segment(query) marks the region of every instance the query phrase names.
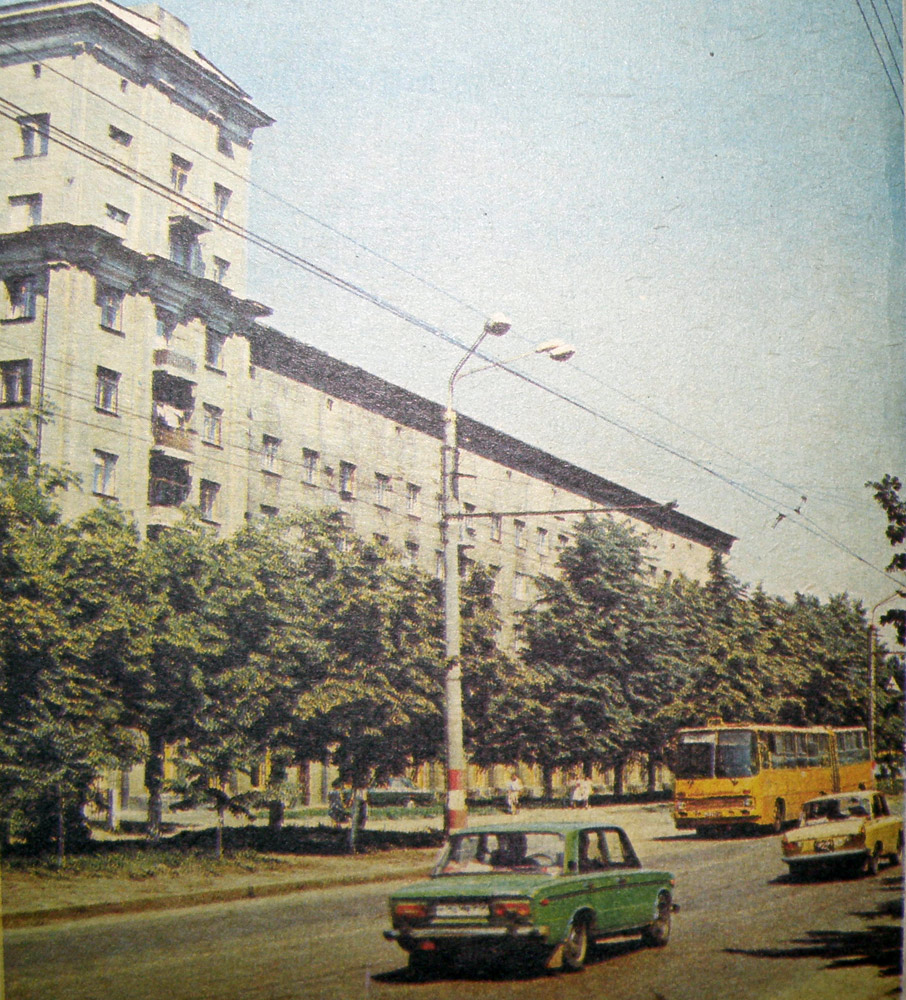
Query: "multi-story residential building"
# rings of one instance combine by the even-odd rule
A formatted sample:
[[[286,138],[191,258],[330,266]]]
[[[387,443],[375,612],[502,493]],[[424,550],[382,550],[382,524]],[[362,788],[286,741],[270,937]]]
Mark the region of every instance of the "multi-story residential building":
[[[244,92],[191,47],[189,28],[156,5],[127,9],[107,0],[39,0],[0,8],[0,192],[0,311],[0,410],[49,406],[54,419],[41,430],[41,460],[66,465],[81,475],[83,490],[68,496],[66,514],[77,514],[102,498],[116,498],[149,533],[178,522],[182,505],[193,504],[211,526],[229,533],[250,517],[275,515],[298,506],[339,506],[357,532],[395,545],[405,560],[429,573],[442,573],[440,495],[441,406],[311,348],[262,323],[269,310],[246,296],[245,224],[252,134],[272,122]],[[506,641],[511,641],[513,613],[529,604],[538,572],[550,572],[569,537],[575,510],[613,508],[648,535],[652,571],[702,577],[713,551],[728,552],[732,536],[480,423],[460,419],[463,566],[479,560],[495,572]]]

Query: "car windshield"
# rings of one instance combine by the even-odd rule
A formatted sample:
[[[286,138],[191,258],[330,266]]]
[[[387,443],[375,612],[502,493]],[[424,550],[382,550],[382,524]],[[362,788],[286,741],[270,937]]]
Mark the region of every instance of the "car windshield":
[[[804,824],[809,825],[815,823],[827,822],[855,817],[865,817],[870,815],[871,811],[868,799],[860,796],[845,796],[845,797],[814,800],[806,803],[803,808],[802,820]]]
[[[732,778],[749,777],[758,771],[754,734],[751,730],[733,730],[720,732],[706,731],[686,732],[681,735],[675,776],[683,779],[706,778]]]
[[[502,831],[489,833],[466,833],[452,837],[442,852],[434,871],[434,875],[462,875],[540,872],[553,875],[562,872],[564,857],[564,838],[562,834],[551,832]]]

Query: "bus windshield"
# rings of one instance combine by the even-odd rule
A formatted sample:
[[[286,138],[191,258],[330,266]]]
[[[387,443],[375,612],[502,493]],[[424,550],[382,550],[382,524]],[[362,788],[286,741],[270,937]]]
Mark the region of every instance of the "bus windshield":
[[[758,770],[758,764],[755,735],[751,730],[709,731],[684,732],[680,737],[676,770],[676,777],[684,779],[709,778],[736,778],[753,776]]]

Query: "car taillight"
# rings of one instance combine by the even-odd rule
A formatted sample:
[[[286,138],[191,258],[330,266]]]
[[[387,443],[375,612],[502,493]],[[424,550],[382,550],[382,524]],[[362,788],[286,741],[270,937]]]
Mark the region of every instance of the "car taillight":
[[[499,918],[519,920],[529,918],[531,914],[531,903],[527,900],[497,900],[492,902],[491,907],[492,916]]]
[[[783,853],[788,855],[800,853],[801,851],[801,845],[796,842],[790,842],[784,838],[781,843]]]
[[[393,910],[394,917],[403,920],[416,920],[425,919],[428,915],[428,909],[426,904],[414,902],[395,903]]]
[[[750,796],[744,796],[742,804],[744,808],[749,809],[753,808],[754,804],[754,799]]]

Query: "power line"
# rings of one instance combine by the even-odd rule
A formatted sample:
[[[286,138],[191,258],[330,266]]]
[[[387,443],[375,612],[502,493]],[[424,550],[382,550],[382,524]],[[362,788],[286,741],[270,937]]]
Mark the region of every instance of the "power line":
[[[213,224],[250,243],[374,305],[404,321],[462,350],[467,350],[468,346],[443,330],[356,284],[320,266],[268,239],[217,215],[206,206],[174,190],[51,124],[48,129],[58,144],[115,173],[177,206],[198,212]],[[528,383],[674,457],[721,481],[756,502],[770,508],[779,505],[791,510],[790,505],[774,499],[766,502],[758,498],[757,492],[671,446],[602,413],[594,408],[535,379],[486,354],[476,351],[475,356],[491,363]],[[13,112],[0,110],[0,115],[15,122],[28,114],[25,110],[4,98],[0,99]],[[844,545],[828,535],[827,539],[843,551],[847,551]],[[887,576],[881,569],[871,567]]]
[[[886,74],[891,88],[902,114],[904,110],[902,101],[894,83],[889,70],[881,52],[860,0],[854,0],[861,14],[867,30],[871,38],[873,45]]]
[[[3,44],[17,54],[48,70],[111,107],[119,114],[123,114],[184,148],[238,180],[251,189],[256,190],[354,246],[479,316],[486,318],[481,310],[421,275],[401,265],[334,226],[322,220],[284,197],[257,183],[243,173],[195,146],[176,136],[138,114],[124,107],[45,61],[31,59],[30,54],[4,39]]]
[[[108,105],[119,113],[124,114],[181,146],[263,194],[322,227],[431,289],[438,292],[477,315],[484,315],[480,309],[376,251],[283,197],[256,183],[221,160],[173,135],[162,128],[84,84],[47,62],[39,60],[35,63],[41,66]],[[736,454],[692,429],[686,427],[665,414],[618,388],[608,384],[579,364],[574,364],[573,368],[596,383],[685,433],[712,447],[784,488],[801,496],[803,489],[779,479],[745,458]],[[5,46],[23,57],[30,58],[29,54],[6,40]],[[527,339],[516,334],[516,338],[527,344]]]
[[[901,83],[902,85],[903,79],[902,72],[897,60],[894,50],[890,42],[886,29],[875,4],[875,0],[869,0],[883,35]]]

